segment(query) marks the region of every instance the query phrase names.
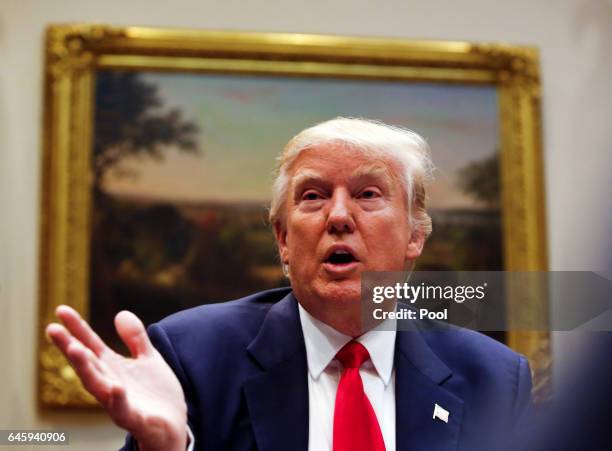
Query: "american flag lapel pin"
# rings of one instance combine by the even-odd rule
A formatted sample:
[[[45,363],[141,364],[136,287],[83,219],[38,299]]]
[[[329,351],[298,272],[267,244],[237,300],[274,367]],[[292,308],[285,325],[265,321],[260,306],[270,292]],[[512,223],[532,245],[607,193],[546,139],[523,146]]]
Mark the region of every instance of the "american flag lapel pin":
[[[450,412],[445,409],[436,403],[435,402],[433,414],[433,418],[434,420],[437,418],[442,421],[446,423],[448,423]]]

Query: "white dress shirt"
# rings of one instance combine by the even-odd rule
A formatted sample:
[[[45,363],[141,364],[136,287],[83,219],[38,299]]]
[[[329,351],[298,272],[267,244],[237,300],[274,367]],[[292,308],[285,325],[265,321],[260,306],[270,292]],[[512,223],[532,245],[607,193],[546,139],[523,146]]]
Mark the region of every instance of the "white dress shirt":
[[[333,424],[336,393],[343,367],[335,358],[338,351],[353,338],[343,334],[315,318],[299,304],[299,314],[305,342],[308,369],[309,415],[309,451],[333,451]],[[365,392],[371,403],[379,423],[384,441],[386,451],[395,451],[395,431],[396,427],[395,406],[395,372],[393,366],[396,330],[382,330],[380,326],[355,339],[369,351],[370,359],[362,365],[359,372],[363,382]]]

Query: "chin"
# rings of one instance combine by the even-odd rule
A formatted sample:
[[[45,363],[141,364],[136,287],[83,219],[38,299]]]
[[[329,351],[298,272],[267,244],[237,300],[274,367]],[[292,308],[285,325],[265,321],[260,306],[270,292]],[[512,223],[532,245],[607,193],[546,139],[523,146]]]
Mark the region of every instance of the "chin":
[[[341,280],[343,281],[333,280],[325,283],[318,292],[320,298],[328,302],[332,302],[340,304],[350,304],[359,303],[361,299],[361,285],[360,281],[350,280]]]

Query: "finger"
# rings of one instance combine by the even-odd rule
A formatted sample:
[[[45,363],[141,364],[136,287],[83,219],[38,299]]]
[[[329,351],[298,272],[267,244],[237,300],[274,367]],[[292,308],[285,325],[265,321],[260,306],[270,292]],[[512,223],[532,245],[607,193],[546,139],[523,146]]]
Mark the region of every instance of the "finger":
[[[135,358],[141,355],[149,354],[153,350],[153,346],[150,341],[143,324],[137,316],[128,311],[120,311],[115,318],[115,326],[119,335],[130,351],[132,356]]]
[[[50,323],[45,330],[46,334],[65,356],[68,358],[68,348],[71,343],[76,340],[67,330],[65,327],[57,323]],[[92,361],[92,363],[96,369],[103,373],[108,373],[108,368],[97,358]]]
[[[112,386],[108,378],[104,376],[103,366],[96,355],[88,348],[87,348],[69,333],[65,327],[57,323],[53,323],[47,326],[46,331],[47,335],[66,357],[75,370],[80,379],[87,390],[102,403],[108,399]]]
[[[82,319],[80,315],[71,307],[64,305],[60,305],[56,310],[56,314],[62,321],[71,334],[82,343],[93,351],[96,355],[100,355],[106,349],[106,345],[92,329],[86,321]]]
[[[99,366],[94,363],[98,358],[92,351],[77,340],[73,339],[68,347],[66,355],[82,382],[84,387],[100,402],[104,405],[106,405],[112,392],[113,384],[111,380],[99,371]]]
[[[51,340],[59,349],[64,355],[67,355],[67,350],[70,343],[74,339],[66,329],[65,327],[57,323],[50,323],[46,328],[46,334]]]

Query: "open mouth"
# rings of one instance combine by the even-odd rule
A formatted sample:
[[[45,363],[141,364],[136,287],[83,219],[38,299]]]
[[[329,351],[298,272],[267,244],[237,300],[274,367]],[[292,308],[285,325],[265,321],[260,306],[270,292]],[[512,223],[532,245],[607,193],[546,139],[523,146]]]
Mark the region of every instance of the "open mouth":
[[[354,255],[350,252],[345,250],[336,250],[329,255],[325,261],[326,263],[330,263],[336,265],[347,265],[354,262],[358,261]]]

